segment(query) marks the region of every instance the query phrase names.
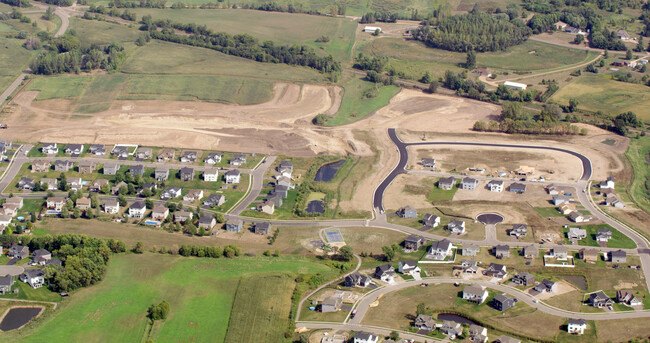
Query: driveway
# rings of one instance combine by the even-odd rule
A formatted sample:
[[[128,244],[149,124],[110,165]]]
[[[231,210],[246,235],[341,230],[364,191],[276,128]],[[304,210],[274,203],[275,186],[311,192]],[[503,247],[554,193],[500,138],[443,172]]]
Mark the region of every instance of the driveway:
[[[8,265],[2,265],[4,266],[0,266],[0,275],[9,275],[16,276],[21,274],[24,272],[24,268],[22,266]]]

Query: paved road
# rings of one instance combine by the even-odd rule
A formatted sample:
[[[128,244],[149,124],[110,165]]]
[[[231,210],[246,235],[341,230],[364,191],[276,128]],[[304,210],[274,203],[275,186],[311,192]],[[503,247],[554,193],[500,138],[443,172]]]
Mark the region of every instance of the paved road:
[[[267,156],[262,162],[256,169],[251,172],[252,179],[251,184],[251,190],[247,197],[230,213],[234,215],[239,215],[243,211],[247,209],[250,205],[257,197],[260,193],[263,187],[264,183],[264,175],[272,164],[273,164],[276,158],[275,156]]]

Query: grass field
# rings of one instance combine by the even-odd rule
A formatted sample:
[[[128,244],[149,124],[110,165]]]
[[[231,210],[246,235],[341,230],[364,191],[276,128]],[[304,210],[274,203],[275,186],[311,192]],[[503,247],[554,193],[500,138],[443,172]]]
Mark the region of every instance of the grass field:
[[[578,244],[582,246],[599,246],[595,238],[598,231],[598,229],[608,229],[612,231],[612,237],[607,243],[607,247],[611,248],[630,249],[636,249],[636,244],[631,239],[623,234],[617,230],[606,224],[602,224],[598,225],[584,225],[580,228],[587,230],[587,237],[582,239],[578,241]],[[567,239],[565,233],[564,236],[567,243],[569,243],[568,237]],[[563,229],[563,232],[568,232],[568,229]]]
[[[648,165],[650,156],[650,139],[647,135],[638,139],[632,139],[625,154],[633,169],[634,173],[634,178],[629,189],[629,195],[636,205],[647,212],[650,212],[650,169]]]
[[[0,48],[3,52],[0,56],[0,89],[4,90],[10,83],[14,81],[17,76],[26,68],[32,53],[22,47],[23,41],[15,39],[0,37]],[[1,22],[0,25],[8,25]],[[1,31],[3,26],[0,26]]]
[[[400,88],[395,86],[385,86],[378,89],[378,96],[368,99],[363,96],[364,91],[377,86],[373,83],[371,83],[356,77],[344,84],[344,95],[338,112],[332,117],[327,120],[326,126],[337,126],[347,124],[361,119],[375,111],[387,105],[392,97],[398,92]]]
[[[27,90],[30,91],[40,91],[35,100],[60,99],[71,99],[80,96],[89,85],[92,80],[92,77],[73,76],[57,76],[55,77],[40,77],[35,79],[28,85]]]
[[[438,187],[437,182],[435,184],[431,189],[427,197],[427,201],[431,202],[440,201],[451,201],[455,194],[458,189],[458,185],[457,184],[461,181],[457,181],[457,183],[453,186],[451,190],[445,190]],[[421,184],[426,187],[430,185],[430,182],[427,180]]]
[[[560,217],[565,216],[560,212],[558,211],[556,207],[534,207],[533,209],[542,216],[546,218],[553,217]]]
[[[75,112],[86,113],[95,113],[107,110],[121,90],[122,86],[126,79],[126,75],[116,74],[109,74],[111,75],[93,76],[92,80],[77,101],[76,100]]]
[[[99,284],[75,293],[57,310],[58,314],[39,327],[28,337],[16,337],[15,341],[28,342],[56,341],[63,342],[139,342],[143,340],[147,326],[146,312],[149,305],[165,300],[171,304],[171,313],[165,321],[153,327],[152,338],[157,342],[204,341],[223,342],[229,325],[237,325],[238,316],[231,317],[231,310],[237,310],[237,304],[233,307],[241,276],[255,279],[256,275],[310,273],[321,272],[332,278],[333,271],[328,267],[303,258],[242,258],[233,260],[185,258],[163,255],[146,254],[113,256],[104,281]],[[273,313],[265,312],[277,319],[272,320],[268,316],[252,325],[241,323],[243,329],[255,327],[260,337],[278,331],[271,323],[283,323],[281,330],[286,329],[286,318],[279,318],[287,313],[279,311]],[[292,288],[280,289],[267,286],[258,298],[265,300],[290,296]],[[265,309],[258,302],[250,311]]]
[[[122,43],[127,42],[134,42],[143,33],[135,28],[130,28],[122,25],[92,20],[87,20],[79,18],[70,18],[70,30],[74,30],[83,45],[98,44],[108,44],[114,42]]]
[[[577,98],[579,102],[578,108],[593,112],[600,111],[611,116],[615,116],[622,112],[631,111],[635,112],[639,118],[646,121],[650,120],[650,112],[647,105],[650,103],[650,90],[646,86],[610,80],[605,77],[596,75],[583,75],[559,90],[551,99],[556,102],[562,104],[568,104],[570,98]]]

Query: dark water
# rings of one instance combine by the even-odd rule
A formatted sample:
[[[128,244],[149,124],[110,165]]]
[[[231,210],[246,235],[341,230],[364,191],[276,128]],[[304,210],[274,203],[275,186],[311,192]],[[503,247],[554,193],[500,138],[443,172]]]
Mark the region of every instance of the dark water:
[[[584,276],[576,275],[563,275],[562,278],[573,284],[582,290],[587,290],[587,284],[586,280]]]
[[[309,202],[306,209],[306,212],[311,213],[324,213],[324,204],[322,201],[318,200],[314,200],[310,202]]]
[[[316,174],[314,181],[321,182],[328,182],[332,180],[336,174],[338,170],[345,162],[345,160],[339,160],[339,161],[327,164],[320,167]]]
[[[460,315],[448,313],[441,313],[437,315],[437,319],[440,320],[447,320],[457,322],[463,324],[478,324],[473,321]]]
[[[0,324],[0,331],[8,331],[16,329],[26,324],[39,314],[42,308],[11,308]]]

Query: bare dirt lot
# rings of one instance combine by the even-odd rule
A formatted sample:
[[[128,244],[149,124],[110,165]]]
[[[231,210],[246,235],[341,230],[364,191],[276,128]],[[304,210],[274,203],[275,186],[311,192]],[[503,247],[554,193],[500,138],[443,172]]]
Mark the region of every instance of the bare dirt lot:
[[[400,208],[409,205],[415,208],[424,208],[432,206],[427,200],[425,195],[421,194],[411,193],[405,190],[405,185],[421,185],[428,180],[433,183],[434,178],[420,175],[402,174],[397,177],[385,191],[384,204],[385,208]]]

